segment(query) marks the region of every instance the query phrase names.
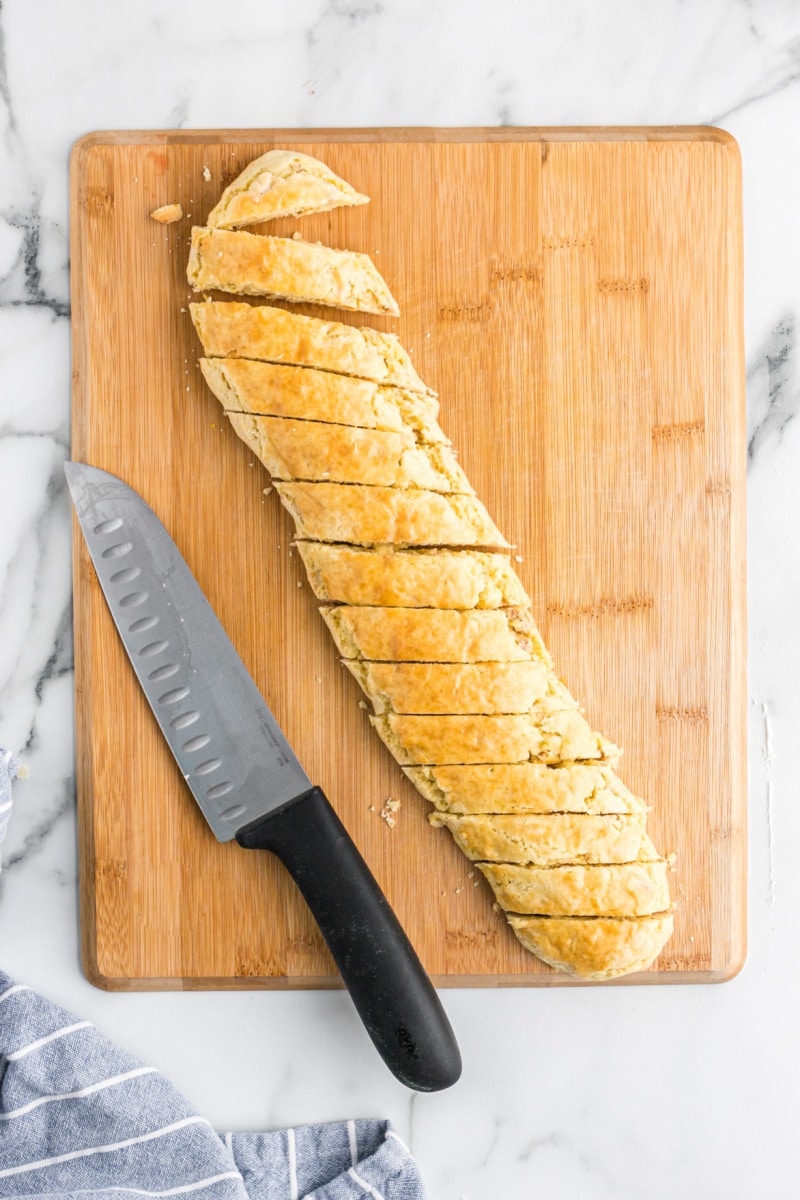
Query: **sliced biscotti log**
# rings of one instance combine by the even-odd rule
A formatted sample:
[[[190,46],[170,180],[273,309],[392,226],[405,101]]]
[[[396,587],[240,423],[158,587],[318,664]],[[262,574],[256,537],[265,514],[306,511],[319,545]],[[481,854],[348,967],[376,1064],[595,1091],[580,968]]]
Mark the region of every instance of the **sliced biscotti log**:
[[[288,366],[240,358],[217,359],[200,358],[200,366],[205,379],[226,411],[337,423],[348,426],[394,432],[412,431],[419,442],[450,445],[436,419],[439,406],[434,396],[307,367]]]
[[[626,814],[647,812],[647,806],[626,787],[608,765],[573,762],[550,766],[538,763],[519,763],[451,765],[403,768],[404,772],[424,797],[441,811],[459,814],[480,813],[555,813]]]
[[[549,965],[584,981],[602,981],[645,969],[653,962],[673,932],[673,916],[669,913],[636,918],[516,916],[509,914],[508,922],[524,948]]]
[[[369,197],[361,194],[318,159],[295,151],[271,150],[251,162],[224,190],[217,205],[209,213],[207,225],[214,228],[231,229],[286,216],[299,216],[343,206],[363,205],[369,202]]]
[[[645,814],[615,815],[557,814],[553,815],[457,815],[434,812],[429,818],[431,825],[447,827],[461,850],[474,862],[486,861],[509,864],[527,864],[541,866],[626,863],[641,861],[657,861],[659,856],[645,831]]]
[[[554,764],[567,760],[602,760],[616,763],[620,753],[618,748],[593,730],[577,710],[541,715],[404,715],[391,713],[370,717],[372,724],[400,765],[436,765],[482,763],[507,763],[533,761]]]
[[[189,304],[190,315],[207,356],[217,358],[233,357],[316,368],[430,394],[396,335],[302,315],[269,305],[257,305],[228,301],[209,301]]]
[[[662,860],[604,864],[561,865],[548,867],[502,863],[478,862],[478,868],[488,881],[501,908],[507,912],[548,916],[595,916],[622,917],[641,916],[668,911],[671,905],[667,875],[669,864]]]
[[[449,544],[454,545],[503,547],[507,544],[483,505],[474,495],[442,494],[430,491],[319,482],[276,483],[276,488],[284,504],[295,520],[297,536],[304,539],[365,545],[393,543],[400,546]]]
[[[296,547],[304,563],[313,592],[319,599],[353,605],[477,609],[527,605],[529,599],[521,582],[511,566],[507,555],[468,550],[452,551],[441,549],[398,550],[391,546],[381,546],[369,549],[325,543],[297,541]]]
[[[195,226],[192,230],[187,279],[196,291],[216,290],[241,295],[264,296],[298,303],[313,303],[354,311],[397,316],[400,309],[368,255],[288,238]]]
[[[515,662],[457,663],[404,662],[369,662],[359,659],[344,659],[345,664],[358,681],[377,713],[436,714],[550,713],[577,708],[576,702],[549,666],[542,660]]]
[[[538,660],[550,665],[550,659],[528,609],[476,610],[472,611],[343,606],[320,610],[343,658],[390,662],[450,662],[457,663]]]
[[[420,445],[411,431],[394,432],[313,421],[230,412],[227,415],[234,430],[256,455],[276,480],[326,481],[400,488],[415,488],[444,493],[475,494],[450,447],[442,445]]]

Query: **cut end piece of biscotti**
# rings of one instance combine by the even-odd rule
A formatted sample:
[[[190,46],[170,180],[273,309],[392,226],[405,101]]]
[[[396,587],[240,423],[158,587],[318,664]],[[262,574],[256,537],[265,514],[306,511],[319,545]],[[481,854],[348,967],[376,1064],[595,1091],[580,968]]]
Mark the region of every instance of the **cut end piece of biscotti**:
[[[404,772],[421,794],[443,812],[467,813],[548,813],[565,812],[602,814],[647,812],[647,806],[626,787],[609,766],[572,762],[553,766],[527,762],[523,763],[477,764],[402,768]]]
[[[310,303],[379,315],[399,316],[399,309],[385,282],[368,255],[288,238],[195,226],[192,230],[187,275],[190,285],[197,291],[216,290],[241,295],[263,296],[298,303]]]
[[[528,609],[515,609],[463,611],[413,608],[340,606],[320,610],[343,658],[390,662],[442,662],[465,663],[479,661],[518,661],[536,659],[550,665],[550,659]]]
[[[398,488],[419,489],[457,495],[475,494],[449,446],[420,445],[411,431],[392,432],[321,422],[228,411],[227,416],[235,432],[253,451],[275,479],[285,481],[321,481]]]
[[[317,158],[295,151],[271,150],[251,162],[224,190],[217,204],[210,212],[207,221],[209,227],[230,229],[287,216],[297,217],[342,206],[364,205],[370,198],[361,194]]]
[[[653,963],[673,932],[673,916],[669,913],[634,918],[592,917],[549,917],[508,915],[507,921],[524,948],[549,965],[587,982],[611,979],[645,969]]]
[[[603,760],[615,764],[620,753],[618,748],[591,728],[580,713],[573,710],[540,716],[526,715],[441,715],[437,716],[386,714],[370,717],[371,722],[400,765],[443,765],[447,764],[537,762],[556,764],[566,760]]]
[[[369,662],[359,659],[344,659],[345,664],[358,681],[377,713],[438,714],[550,713],[578,707],[576,702],[549,666],[542,659],[514,662],[458,663],[404,662]]]
[[[298,538],[355,544],[438,545],[506,547],[507,543],[480,501],[473,495],[443,494],[430,491],[319,482],[297,482],[276,484],[282,501],[295,520]]]
[[[189,305],[190,314],[206,355],[213,358],[232,357],[316,368],[430,394],[396,335],[307,316],[267,304],[255,305],[233,301],[208,301]]]
[[[511,566],[507,555],[468,550],[450,551],[439,549],[398,550],[390,545],[367,549],[343,545],[298,541],[296,547],[305,565],[312,588],[319,599],[351,605],[461,609],[478,609],[525,605],[529,602],[524,587]]]
[[[489,883],[498,902],[504,911],[525,915],[634,917],[666,912],[671,906],[667,874],[669,867],[667,860],[605,864],[572,864],[547,867],[483,862],[477,866]]]
[[[207,383],[226,411],[313,421],[324,421],[360,428],[396,432],[411,431],[419,442],[450,445],[437,421],[438,401],[432,396],[314,368],[284,365],[240,358],[200,358],[200,366]]]
[[[582,814],[535,815],[531,814],[497,815],[459,815],[434,812],[429,818],[431,825],[447,827],[461,850],[470,860],[535,865],[544,867],[571,864],[606,864],[658,860],[659,856],[645,830],[644,814],[598,816]]]

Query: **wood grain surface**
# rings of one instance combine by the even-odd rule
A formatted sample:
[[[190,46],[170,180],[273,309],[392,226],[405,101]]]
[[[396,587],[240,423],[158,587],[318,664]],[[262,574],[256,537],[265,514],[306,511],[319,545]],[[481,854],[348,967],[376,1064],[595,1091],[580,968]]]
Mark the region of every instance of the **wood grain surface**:
[[[73,329],[73,456],[121,475],[164,520],[311,777],[325,788],[439,985],[569,984],[522,949],[447,832],[427,826],[427,808],[370,728],[357,685],[339,662],[292,544],[292,525],[261,466],[232,432],[200,374],[185,273],[190,226],[202,223],[225,185],[256,155],[276,145],[315,154],[371,198],[370,205],[274,223],[270,230],[370,253],[400,304],[401,318],[366,318],[307,307],[300,311],[398,332],[425,381],[440,393],[442,422],[472,483],[509,541],[556,665],[595,726],[625,748],[619,775],[652,805],[648,828],[661,851],[675,851],[676,932],[653,969],[620,982],[722,981],[739,970],[745,948],[745,528],[740,161],[736,144],[718,129],[265,130],[91,134],[75,145],[71,169]],[[74,543],[78,795],[83,959],[89,980],[109,989],[329,987],[341,983],[302,899],[277,860],[216,842],[185,787],[128,665],[78,531]],[[177,200],[186,217],[167,227],[150,220],[150,210]],[[389,796],[402,802],[393,830],[379,816]]]

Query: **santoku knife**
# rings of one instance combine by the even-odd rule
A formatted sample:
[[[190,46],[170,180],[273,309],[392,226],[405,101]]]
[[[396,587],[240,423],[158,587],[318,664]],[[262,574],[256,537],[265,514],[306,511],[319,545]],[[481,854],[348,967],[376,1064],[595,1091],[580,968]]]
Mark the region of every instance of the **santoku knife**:
[[[300,889],[321,930],[366,1029],[388,1067],[407,1087],[430,1092],[451,1086],[460,1077],[461,1061],[455,1037],[438,997],[401,926],[364,861],[321,790],[310,781],[166,529],[140,496],[116,476],[83,463],[67,462],[64,469],[76,512],[102,589],[133,668],[181,772],[216,837],[222,842],[235,838],[243,848],[268,850],[279,856]]]

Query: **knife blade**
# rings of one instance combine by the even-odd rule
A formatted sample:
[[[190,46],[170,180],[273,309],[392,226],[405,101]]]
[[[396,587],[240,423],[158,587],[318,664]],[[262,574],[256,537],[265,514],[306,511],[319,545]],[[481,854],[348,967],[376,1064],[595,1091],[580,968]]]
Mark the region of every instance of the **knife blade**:
[[[387,1066],[403,1084],[418,1091],[436,1091],[451,1086],[461,1075],[461,1059],[455,1036],[436,992],[395,914],[321,788],[312,784],[167,530],[141,496],[116,476],[84,463],[66,462],[65,473],[78,520],[104,596],[136,676],[185,781],[218,841],[236,840],[242,848],[268,850],[279,857],[301,891],[323,935],[366,1030]]]

